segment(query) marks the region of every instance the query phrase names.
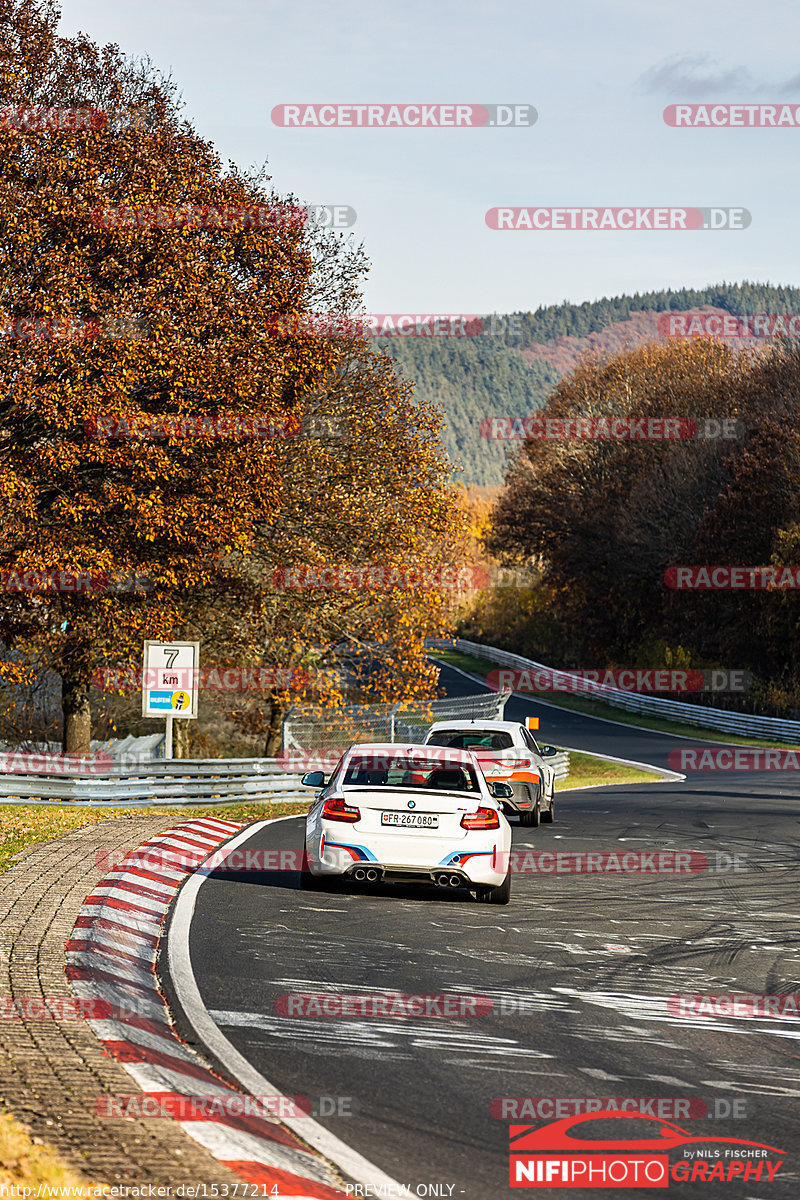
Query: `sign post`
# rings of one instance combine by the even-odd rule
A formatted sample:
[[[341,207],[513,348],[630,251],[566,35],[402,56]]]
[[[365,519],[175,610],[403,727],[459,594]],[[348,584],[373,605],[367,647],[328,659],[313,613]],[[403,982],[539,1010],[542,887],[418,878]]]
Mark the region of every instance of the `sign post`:
[[[164,716],[166,721],[165,738],[165,759],[172,759],[173,722],[176,717],[184,719],[196,719],[199,683],[199,641],[187,642],[172,641],[162,642],[146,640],[144,644],[144,653],[142,683],[142,717],[153,717]]]

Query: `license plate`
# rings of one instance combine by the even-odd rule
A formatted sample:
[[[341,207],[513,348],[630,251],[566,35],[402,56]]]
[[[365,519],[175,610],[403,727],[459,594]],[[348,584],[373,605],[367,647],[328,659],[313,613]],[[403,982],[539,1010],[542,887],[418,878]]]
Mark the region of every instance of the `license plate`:
[[[381,812],[381,825],[418,828],[438,828],[438,814],[396,812]]]

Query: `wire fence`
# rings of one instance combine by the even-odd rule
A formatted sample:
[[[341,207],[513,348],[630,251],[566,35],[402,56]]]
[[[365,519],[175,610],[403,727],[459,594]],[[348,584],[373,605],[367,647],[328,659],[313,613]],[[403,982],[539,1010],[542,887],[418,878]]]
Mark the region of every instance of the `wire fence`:
[[[378,705],[350,705],[335,709],[293,707],[283,721],[283,749],[310,750],[345,749],[354,743],[369,742],[393,743],[398,742],[419,743],[433,721],[479,718],[500,720],[511,692],[477,694],[471,696]]]

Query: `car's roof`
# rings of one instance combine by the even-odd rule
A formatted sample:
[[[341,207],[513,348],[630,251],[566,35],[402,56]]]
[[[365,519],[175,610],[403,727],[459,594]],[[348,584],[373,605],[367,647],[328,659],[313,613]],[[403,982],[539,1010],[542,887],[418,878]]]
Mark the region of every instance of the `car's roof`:
[[[495,731],[514,731],[525,727],[519,722],[512,722],[500,721],[477,718],[434,722],[429,726],[428,733],[434,730],[446,730],[450,729],[459,730],[467,730],[471,728]]]
[[[348,755],[371,755],[377,757],[406,757],[411,755],[430,760],[432,750],[430,746],[417,743],[409,743],[397,742],[395,743],[367,743],[354,745],[349,748]],[[448,747],[448,760],[461,761],[469,765],[475,765],[475,759],[472,752]]]

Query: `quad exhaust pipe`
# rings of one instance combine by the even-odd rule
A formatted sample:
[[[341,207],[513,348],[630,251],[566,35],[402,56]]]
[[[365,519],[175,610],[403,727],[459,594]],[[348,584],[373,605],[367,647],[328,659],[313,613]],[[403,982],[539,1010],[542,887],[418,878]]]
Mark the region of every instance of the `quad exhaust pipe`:
[[[468,886],[464,877],[458,873],[441,871],[434,874],[433,881],[438,888],[461,888]],[[383,877],[383,868],[359,866],[350,872],[349,877],[358,882],[362,883],[366,882],[373,883],[381,881]]]

